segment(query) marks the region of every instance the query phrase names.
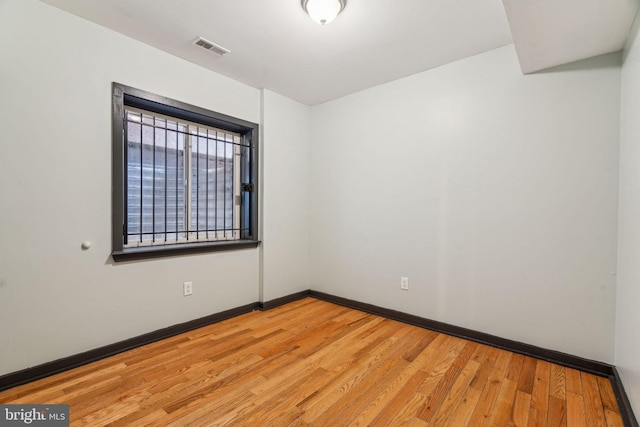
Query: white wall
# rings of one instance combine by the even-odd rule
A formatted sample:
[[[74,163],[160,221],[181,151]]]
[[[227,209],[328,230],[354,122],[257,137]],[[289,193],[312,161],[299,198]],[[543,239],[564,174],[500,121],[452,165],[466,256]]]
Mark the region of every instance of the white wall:
[[[262,204],[263,208],[262,221],[262,290],[261,301],[267,301],[309,289],[309,247],[310,151],[310,108],[268,90],[262,90],[262,126],[263,142],[262,149],[263,157]]]
[[[640,34],[640,15],[636,15],[636,19],[623,55],[621,91],[620,179],[620,191],[618,245],[618,265],[616,343],[615,361],[633,407],[635,413],[640,415],[640,312],[637,307],[640,303]]]
[[[613,363],[615,291],[616,224],[620,56],[608,55],[544,73],[522,76],[512,47],[502,48],[310,109],[270,91],[253,89],[34,0],[0,1],[0,203],[0,375],[248,303],[275,298],[311,288],[594,359]],[[111,135],[110,105],[112,80],[261,124],[263,246],[258,249],[114,264],[110,261]],[[621,234],[629,233],[629,248],[622,243],[617,359],[633,396],[638,396],[637,346],[632,326],[638,323],[631,304],[638,299],[633,258],[637,223],[624,224],[637,216],[638,197],[625,188],[636,184],[633,155],[622,179]],[[623,96],[623,138],[631,154],[637,136],[637,96]],[[625,86],[637,88],[637,48],[630,49],[625,66]],[[181,297],[181,283],[186,280],[194,281],[194,296]],[[410,292],[399,291],[399,275],[410,276]],[[83,240],[94,242],[91,251],[79,249]]]
[[[607,55],[543,73],[523,76],[511,45],[315,107],[312,117],[311,285],[313,289],[601,361],[613,363],[616,253],[620,54]],[[410,291],[400,291],[400,275],[410,277]]]
[[[258,249],[114,264],[110,261],[111,173],[111,82],[114,81],[254,122],[260,121],[260,91],[251,88],[34,0],[0,1],[0,183],[1,218],[0,232],[0,375],[63,357],[258,300]],[[194,281],[194,295],[185,299],[181,293],[182,281]],[[86,239],[94,242],[90,251],[82,251],[79,244]]]

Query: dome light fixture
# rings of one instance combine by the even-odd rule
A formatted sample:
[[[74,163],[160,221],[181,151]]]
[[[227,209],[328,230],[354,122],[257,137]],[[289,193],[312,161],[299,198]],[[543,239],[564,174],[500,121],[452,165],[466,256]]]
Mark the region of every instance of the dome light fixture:
[[[346,4],[346,0],[301,0],[302,7],[309,15],[312,19],[323,26],[333,21],[344,8]]]

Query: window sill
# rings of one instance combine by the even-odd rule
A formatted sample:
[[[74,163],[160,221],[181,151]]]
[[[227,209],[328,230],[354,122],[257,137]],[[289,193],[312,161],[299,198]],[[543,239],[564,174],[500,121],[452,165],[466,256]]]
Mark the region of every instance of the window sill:
[[[257,247],[261,242],[257,240],[241,240],[239,241],[232,241],[205,243],[181,244],[162,246],[153,246],[130,248],[112,252],[111,255],[115,262],[148,259],[177,256],[192,254],[245,249]]]

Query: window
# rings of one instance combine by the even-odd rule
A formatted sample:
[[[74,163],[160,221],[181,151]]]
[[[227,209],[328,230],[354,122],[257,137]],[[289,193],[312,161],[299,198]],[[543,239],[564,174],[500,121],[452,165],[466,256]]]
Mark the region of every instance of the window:
[[[115,83],[113,87],[113,245],[112,256],[117,260],[257,246],[257,125]]]

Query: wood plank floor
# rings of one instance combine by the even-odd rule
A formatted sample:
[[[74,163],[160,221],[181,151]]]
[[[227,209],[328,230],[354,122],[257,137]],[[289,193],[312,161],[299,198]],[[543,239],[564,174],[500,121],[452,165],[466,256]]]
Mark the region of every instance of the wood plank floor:
[[[539,360],[423,329],[311,298],[307,298],[264,312],[257,311],[126,352],[97,362],[0,393],[0,403],[70,403],[71,426],[216,426],[220,425],[293,426],[382,426],[395,425],[426,426],[623,426],[610,382],[606,379]]]

